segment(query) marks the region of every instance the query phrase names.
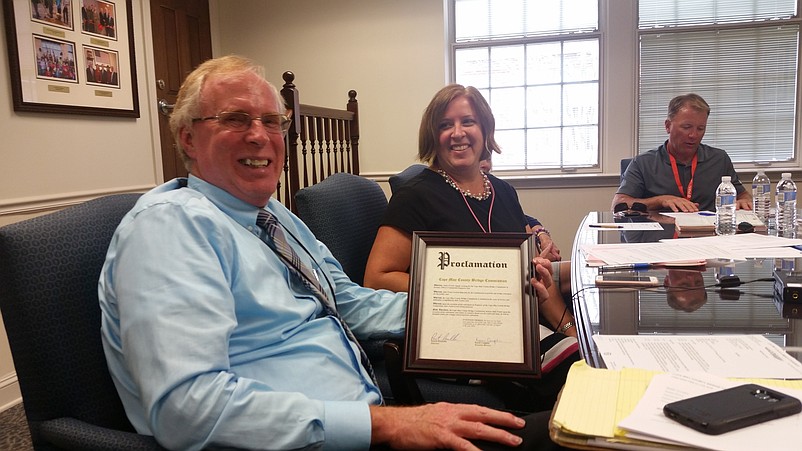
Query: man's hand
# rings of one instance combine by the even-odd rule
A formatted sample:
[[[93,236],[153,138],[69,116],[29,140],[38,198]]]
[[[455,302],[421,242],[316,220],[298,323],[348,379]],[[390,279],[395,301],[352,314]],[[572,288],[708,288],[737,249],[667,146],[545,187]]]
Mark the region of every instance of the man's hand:
[[[522,428],[525,424],[524,420],[511,414],[475,405],[440,403],[411,407],[399,407],[371,406],[372,431],[371,444],[385,444],[395,449],[450,449],[472,451],[480,450],[468,440],[481,440],[500,443],[509,446],[517,446],[521,444],[521,438],[507,431],[492,426],[498,426],[513,429]]]
[[[551,287],[553,280],[551,272],[552,270],[551,262],[543,257],[535,257],[532,262],[534,266],[534,274],[530,282],[535,290],[538,302],[538,304],[542,304],[549,299],[549,287]]]
[[[740,199],[736,199],[736,209],[752,210],[752,199],[750,198],[744,198]]]
[[[675,212],[695,212],[699,211],[699,205],[683,197],[668,195],[664,195],[660,196],[656,196],[659,200],[659,205],[663,208],[668,208]]]

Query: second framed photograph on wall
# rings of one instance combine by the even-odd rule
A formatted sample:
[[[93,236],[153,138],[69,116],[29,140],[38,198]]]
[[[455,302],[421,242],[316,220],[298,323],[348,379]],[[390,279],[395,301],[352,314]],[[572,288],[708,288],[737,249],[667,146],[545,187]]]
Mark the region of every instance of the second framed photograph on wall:
[[[2,0],[3,4],[8,46],[10,73],[15,111],[78,114],[130,117],[140,117],[135,62],[132,10],[131,0]]]

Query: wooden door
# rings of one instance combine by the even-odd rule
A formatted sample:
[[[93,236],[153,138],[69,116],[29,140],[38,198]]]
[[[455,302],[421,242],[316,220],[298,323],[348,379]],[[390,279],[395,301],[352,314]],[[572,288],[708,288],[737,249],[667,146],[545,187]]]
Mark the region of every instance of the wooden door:
[[[155,79],[157,98],[152,100],[167,107],[160,107],[159,124],[164,181],[188,175],[182,161],[175,149],[174,141],[169,129],[167,113],[175,102],[181,84],[187,75],[202,62],[212,57],[209,9],[208,0],[151,0],[151,17],[154,51]]]

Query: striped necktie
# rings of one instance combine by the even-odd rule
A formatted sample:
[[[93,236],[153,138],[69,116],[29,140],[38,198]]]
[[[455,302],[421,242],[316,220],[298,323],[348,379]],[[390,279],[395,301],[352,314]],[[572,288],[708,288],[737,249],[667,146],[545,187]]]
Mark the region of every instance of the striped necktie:
[[[295,277],[321,301],[325,315],[335,317],[341,325],[346,335],[359,348],[361,361],[374,383],[377,384],[375,375],[367,355],[350,329],[337,311],[336,307],[326,294],[312,270],[308,266],[304,265],[295,251],[289,244],[282,228],[274,215],[261,208],[257,216],[256,224],[266,232],[259,236],[270,248],[274,250]]]

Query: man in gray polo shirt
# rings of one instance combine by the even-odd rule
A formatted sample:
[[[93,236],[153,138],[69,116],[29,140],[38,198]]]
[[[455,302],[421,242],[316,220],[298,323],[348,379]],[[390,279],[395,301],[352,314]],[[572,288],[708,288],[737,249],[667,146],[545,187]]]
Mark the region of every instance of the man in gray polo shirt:
[[[635,201],[645,204],[649,210],[677,211],[690,212],[704,210],[715,211],[715,191],[723,175],[730,175],[737,191],[736,207],[740,209],[751,209],[752,197],[740,181],[729,157],[725,151],[700,143],[705,133],[710,107],[700,95],[687,94],[676,97],[670,101],[665,126],[669,137],[663,145],[635,157],[626,170],[612,203],[613,208],[621,202],[631,206]]]

